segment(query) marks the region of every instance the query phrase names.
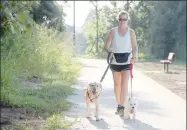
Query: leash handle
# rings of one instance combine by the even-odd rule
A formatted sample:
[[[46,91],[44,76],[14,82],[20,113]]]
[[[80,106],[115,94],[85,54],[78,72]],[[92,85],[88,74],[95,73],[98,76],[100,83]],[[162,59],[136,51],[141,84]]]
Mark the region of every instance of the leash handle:
[[[107,63],[110,64],[112,62],[113,58],[113,56],[111,60],[110,59],[110,54],[111,56],[112,52],[109,52],[108,55],[107,59]],[[110,60],[110,62],[108,61]]]

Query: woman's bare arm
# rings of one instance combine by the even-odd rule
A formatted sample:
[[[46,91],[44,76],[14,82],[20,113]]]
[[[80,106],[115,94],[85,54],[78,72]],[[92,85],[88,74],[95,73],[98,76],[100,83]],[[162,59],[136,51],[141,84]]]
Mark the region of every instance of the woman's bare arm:
[[[132,48],[132,52],[133,58],[136,58],[137,56],[138,49],[137,44],[136,35],[134,31],[134,30],[131,29],[131,40]]]
[[[113,37],[114,30],[113,29],[109,32],[108,37],[106,43],[104,47],[104,48],[108,53],[112,51],[109,49],[109,48],[111,44]]]

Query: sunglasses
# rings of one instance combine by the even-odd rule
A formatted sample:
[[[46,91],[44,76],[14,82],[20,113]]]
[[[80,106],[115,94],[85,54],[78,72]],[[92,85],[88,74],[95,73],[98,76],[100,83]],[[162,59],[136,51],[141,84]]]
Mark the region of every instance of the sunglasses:
[[[123,19],[119,18],[119,21],[127,21],[129,19]]]

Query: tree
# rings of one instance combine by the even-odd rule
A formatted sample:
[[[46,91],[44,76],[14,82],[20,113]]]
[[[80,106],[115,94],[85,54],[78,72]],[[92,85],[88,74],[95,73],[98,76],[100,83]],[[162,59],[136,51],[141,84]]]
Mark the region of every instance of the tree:
[[[102,45],[106,40],[109,31],[114,27],[118,25],[118,22],[116,18],[117,14],[122,10],[128,10],[130,17],[130,26],[135,32],[137,37],[138,47],[139,53],[145,54],[151,58],[165,58],[169,55],[167,54],[172,51],[176,53],[176,58],[186,60],[186,44],[185,46],[186,40],[186,6],[185,1],[165,1],[161,2],[155,1],[134,1],[120,2],[112,1],[113,8],[111,10],[108,6],[104,6],[100,9],[98,14],[99,18],[99,24],[98,28],[104,29],[98,31],[98,36],[99,44]],[[86,36],[89,42],[89,45],[93,45],[97,35],[93,32],[96,32],[95,20],[96,18],[94,9],[88,16],[84,25],[85,31]],[[124,5],[121,9],[118,5]],[[99,50],[102,50],[102,46],[99,46]]]
[[[47,27],[50,28],[51,28],[51,27],[56,29],[60,31],[63,31],[65,28],[64,18],[65,14],[63,12],[63,8],[60,8],[56,5],[55,5],[53,1],[40,1],[40,4],[38,5],[34,5],[32,6],[33,10],[33,12],[31,12],[33,15],[34,22],[35,21],[39,24],[41,24],[45,22]]]
[[[179,53],[175,55],[177,56],[182,56],[183,58],[185,57],[184,55],[185,51],[183,50],[181,55],[180,53],[181,50],[179,46],[184,47],[184,42],[185,40],[184,35],[186,35],[186,30],[185,32],[186,25],[184,21],[186,13],[185,10],[185,2],[183,1],[165,1],[161,3],[159,2],[157,2],[154,7],[154,11],[152,14],[152,20],[153,18],[149,32],[152,37],[150,40],[152,44],[151,50],[153,54],[154,55],[159,58],[167,57],[169,52],[177,52]],[[180,40],[181,38],[182,40],[182,41]],[[158,52],[159,49],[159,54]]]

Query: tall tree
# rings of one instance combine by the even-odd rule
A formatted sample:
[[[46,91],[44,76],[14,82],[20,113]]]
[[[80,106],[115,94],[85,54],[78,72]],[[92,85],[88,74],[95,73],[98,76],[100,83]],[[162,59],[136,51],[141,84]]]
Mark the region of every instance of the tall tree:
[[[185,34],[186,36],[186,30],[185,32],[186,25],[184,21],[185,21],[186,13],[185,8],[186,10],[185,2],[183,1],[164,1],[161,3],[162,2],[157,2],[154,8],[154,13],[152,13],[152,21],[149,32],[150,32],[150,36],[152,36],[150,40],[152,44],[152,46],[151,51],[153,55],[160,58],[167,57],[169,52],[172,51],[176,53],[180,52],[178,49],[179,45],[184,45],[184,43],[182,42],[186,41],[184,37]],[[184,50],[183,53],[181,56],[184,55]],[[179,40],[182,39],[183,39],[183,41]],[[178,55],[177,53],[176,56]],[[178,48],[177,46],[178,44]]]
[[[32,15],[33,13],[33,18],[37,23],[41,24],[45,22],[46,22],[46,26],[48,26],[48,28],[52,28],[51,27],[56,29],[60,31],[63,31],[65,28],[64,18],[65,14],[64,15],[63,10],[61,7],[60,11],[56,4],[55,6],[54,1],[40,1],[40,4],[38,5],[33,5],[33,10]]]

